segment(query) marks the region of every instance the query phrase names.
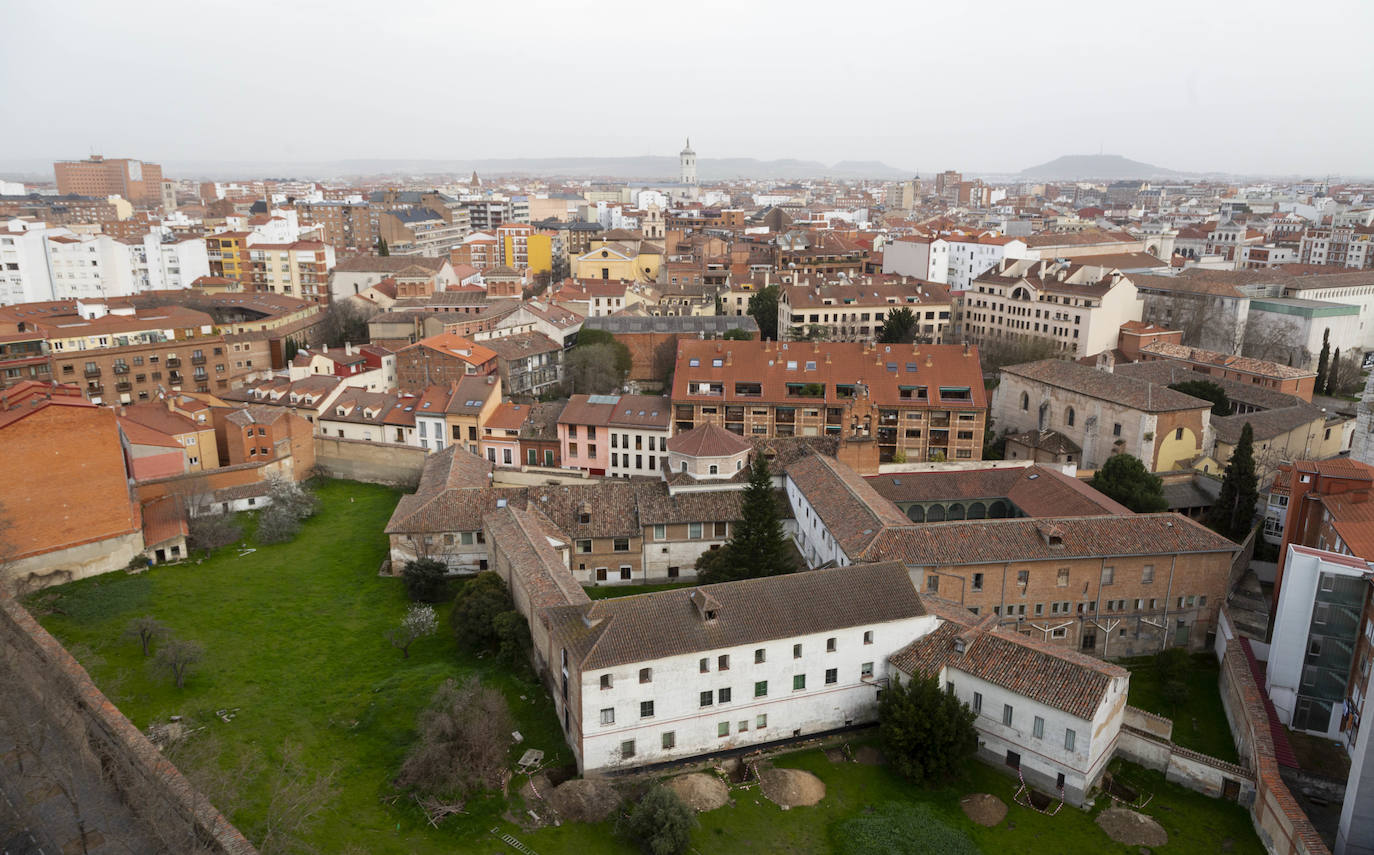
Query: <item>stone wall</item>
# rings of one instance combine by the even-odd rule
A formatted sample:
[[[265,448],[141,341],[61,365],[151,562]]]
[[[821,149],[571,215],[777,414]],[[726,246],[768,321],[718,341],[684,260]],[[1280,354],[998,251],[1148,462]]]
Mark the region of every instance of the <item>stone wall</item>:
[[[398,444],[315,436],[315,466],[318,471],[330,477],[396,486],[413,486],[418,483],[427,455],[424,449]]]
[[[144,546],[142,530],[121,536],[81,544],[57,551],[47,552],[8,562],[0,560],[0,591],[24,592],[118,570],[127,566],[134,557],[142,553]]]
[[[165,841],[172,851],[202,851],[227,855],[256,855],[256,848],[208,802],[162,754],[95,686],[79,663],[11,597],[0,592],[0,684],[27,689],[56,720],[69,721],[68,734],[97,759],[104,774],[154,835]]]
[[[1223,704],[1242,763],[1254,774],[1256,793],[1250,808],[1253,823],[1268,851],[1284,855],[1329,855],[1329,850],[1283,780],[1262,690],[1251,667],[1252,654],[1247,656],[1247,639],[1237,637],[1227,640],[1221,654],[1220,688]],[[1218,633],[1218,648],[1222,648],[1224,634]]]

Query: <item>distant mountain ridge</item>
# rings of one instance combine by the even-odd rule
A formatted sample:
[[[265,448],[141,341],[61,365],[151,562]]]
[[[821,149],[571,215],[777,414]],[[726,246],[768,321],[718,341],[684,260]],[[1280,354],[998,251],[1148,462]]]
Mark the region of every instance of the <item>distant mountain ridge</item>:
[[[1189,174],[1133,160],[1120,155],[1099,154],[1095,155],[1065,155],[1048,162],[1022,170],[1017,176],[1024,179],[1057,180],[1124,179],[1177,178],[1189,178]]]

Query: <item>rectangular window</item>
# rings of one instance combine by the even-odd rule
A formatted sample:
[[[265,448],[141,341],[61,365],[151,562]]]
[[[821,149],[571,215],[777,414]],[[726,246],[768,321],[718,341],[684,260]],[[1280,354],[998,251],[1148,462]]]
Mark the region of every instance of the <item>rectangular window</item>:
[[[633,758],[636,753],[636,745],[635,740],[626,740],[621,743],[621,755],[623,759]]]
[[[1037,617],[1043,615],[1043,603],[1036,603],[1034,609],[1034,613]]]
[[[754,697],[758,698],[767,696],[768,688],[768,682],[766,681],[756,681],[754,685]]]
[[[718,737],[728,737],[730,732],[730,725],[729,721],[718,722]]]
[[[1029,575],[1029,570],[1019,570],[1017,573],[1017,584],[1023,586],[1028,585]]]
[[[600,723],[603,725],[607,725],[614,724],[615,721],[614,708],[605,708],[600,710]]]
[[[669,731],[663,733],[661,736],[661,746],[663,750],[671,750],[675,748],[675,731]]]
[[[717,657],[717,671],[728,671],[730,667],[730,658],[728,654],[724,654]]]
[[[1003,715],[1002,720],[1004,725],[1010,726],[1012,724],[1013,714],[1013,710],[1012,706],[1008,704],[1004,704]]]
[[[927,586],[927,591],[934,592],[938,592],[939,588],[939,577],[933,574],[928,576],[926,580]]]
[[[648,701],[641,701],[640,706],[640,714],[641,718],[654,717],[654,701],[650,700]]]
[[[982,591],[983,587],[984,573],[974,573],[972,580],[972,591]]]
[[[874,662],[866,662],[861,664],[861,679],[870,679],[873,677],[874,667]]]
[[[804,690],[806,686],[806,678],[805,674],[793,675],[793,690],[795,691]]]
[[[1154,569],[1153,565],[1147,565],[1149,564],[1143,566],[1141,580],[1142,584],[1149,584],[1153,582],[1154,578]]]
[[[837,648],[837,639],[834,637],[829,637],[826,642],[826,652],[835,652]]]
[[[641,668],[639,671],[639,682],[643,684],[652,682],[652,668]]]
[[[592,540],[588,539],[577,540],[577,552],[581,554],[592,553]]]
[[[764,648],[759,648],[754,651],[754,660],[756,664],[760,664],[766,662],[766,652]]]
[[[828,685],[837,683],[838,676],[838,672],[836,668],[826,669],[825,676],[825,683]]]
[[[980,713],[982,705],[982,696],[980,692],[975,692],[974,695],[972,708],[975,713]]]
[[[661,541],[666,539],[666,525],[656,524],[653,528],[653,536],[656,541]]]
[[[872,644],[874,641],[874,634],[871,630],[869,631],[865,631],[863,637],[863,643],[867,645],[868,644]]]
[[[699,673],[709,673],[709,657],[704,657],[699,660]]]
[[[689,523],[689,539],[702,539],[702,523],[698,522]]]
[[[758,729],[765,729],[767,726],[767,714],[761,714],[756,717],[755,728]]]
[[[1056,585],[1059,587],[1066,587],[1069,582],[1069,568],[1059,568],[1057,572],[1057,580]]]
[[[629,546],[629,538],[615,538],[613,547],[615,552],[628,552],[630,547]]]
[[[732,688],[720,688],[717,693],[717,702],[723,704],[731,702],[732,698]]]
[[[1044,722],[1043,718],[1035,715],[1033,725],[1033,736],[1038,739],[1043,738]]]
[[[612,688],[612,676],[609,674],[604,674],[600,676],[600,688],[603,690],[608,690]]]
[[[1076,732],[1072,729],[1066,729],[1064,746],[1066,750],[1071,752],[1075,750]]]
[[[1114,582],[1114,567],[1110,566],[1103,567],[1102,581],[1101,585],[1112,585]]]
[[[714,692],[710,690],[706,690],[699,693],[699,707],[705,707],[712,706],[714,702]]]
[[[800,659],[802,656],[802,644],[798,643],[793,645],[793,659]]]

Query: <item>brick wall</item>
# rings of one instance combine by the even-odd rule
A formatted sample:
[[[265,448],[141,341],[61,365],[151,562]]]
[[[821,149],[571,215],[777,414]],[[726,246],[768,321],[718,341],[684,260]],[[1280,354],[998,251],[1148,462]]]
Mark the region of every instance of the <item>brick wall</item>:
[[[59,704],[78,713],[79,735],[135,811],[146,818],[156,816],[164,831],[180,825],[186,835],[194,834],[207,851],[227,855],[256,855],[257,851],[225,817],[198,792],[146,737],[101,693],[78,662],[12,598],[0,592],[0,673],[42,696],[47,705]]]

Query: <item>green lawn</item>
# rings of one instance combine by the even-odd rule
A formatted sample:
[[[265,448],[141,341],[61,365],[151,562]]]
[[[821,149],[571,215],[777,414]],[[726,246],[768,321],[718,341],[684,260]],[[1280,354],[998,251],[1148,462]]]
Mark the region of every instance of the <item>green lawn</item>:
[[[407,608],[401,583],[375,575],[387,547],[381,531],[398,497],[389,489],[347,482],[328,482],[319,487],[323,508],[294,542],[240,556],[237,549],[224,549],[203,563],[157,568],[138,575],[112,574],[45,591],[29,601],[44,623],[86,664],[97,681],[139,727],[178,713],[206,727],[222,750],[219,766],[228,770],[244,752],[257,751],[275,760],[285,739],[299,744],[309,769],[337,771],[337,793],[308,838],[323,853],[513,853],[489,833],[498,826],[538,853],[634,853],[635,849],[613,836],[611,825],[565,825],[525,833],[501,818],[504,811],[523,814],[521,800],[491,797],[468,805],[469,815],[450,818],[436,831],[411,805],[384,803],[394,793],[389,783],[413,737],[415,715],[441,680],[476,672],[504,690],[526,741],[511,756],[528,747],[542,748],[555,764],[570,761],[548,699],[537,685],[507,677],[496,664],[461,655],[447,630],[445,607],[441,635],[417,643],[406,660],[381,637]],[[1015,781],[984,765],[971,762],[964,780],[939,789],[917,789],[880,768],[831,762],[818,750],[790,754],[776,762],[813,771],[825,781],[829,794],[818,806],[782,811],[753,790],[735,791],[736,805],[703,815],[693,842],[697,852],[829,852],[833,825],[886,802],[924,802],[956,828],[964,829],[984,851],[1135,853],[1110,841],[1084,812],[1068,808],[1053,819],[1012,804]],[[1230,838],[1236,853],[1261,853],[1244,810],[1188,792],[1145,770],[1131,769],[1127,775],[1156,797],[1145,810],[1168,828],[1172,842],[1158,853],[1217,851]],[[202,641],[209,653],[183,692],[148,672],[137,645],[120,637],[129,619],[152,613],[181,637]],[[264,765],[245,781],[243,801],[223,806],[251,839],[261,831],[270,773]],[[957,808],[960,795],[991,791],[1012,806],[1007,821],[994,830],[974,827]],[[597,594],[639,593],[644,587],[602,587]],[[213,712],[238,707],[237,717],[225,724]]]
[[[1128,700],[1132,706],[1172,719],[1174,723],[1172,739],[1176,744],[1233,763],[1238,763],[1238,757],[1222,705],[1219,686],[1219,664],[1211,653],[1200,653],[1191,657],[1186,677],[1189,690],[1187,701],[1176,710],[1164,699],[1152,656],[1123,660],[1119,663],[1132,672]]]

